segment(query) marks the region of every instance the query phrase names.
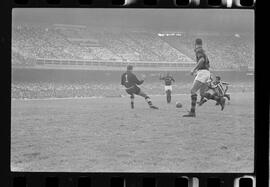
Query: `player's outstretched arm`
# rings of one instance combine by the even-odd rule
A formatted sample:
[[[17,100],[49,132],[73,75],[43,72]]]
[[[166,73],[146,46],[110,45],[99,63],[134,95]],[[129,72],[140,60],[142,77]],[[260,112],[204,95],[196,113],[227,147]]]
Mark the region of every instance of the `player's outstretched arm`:
[[[138,84],[139,85],[143,84],[144,80],[140,80]]]
[[[229,83],[227,82],[222,82],[224,81],[220,82],[225,85],[229,85]]]
[[[133,77],[134,81],[137,85],[141,85],[144,81],[145,80],[138,80],[138,78],[134,75]]]

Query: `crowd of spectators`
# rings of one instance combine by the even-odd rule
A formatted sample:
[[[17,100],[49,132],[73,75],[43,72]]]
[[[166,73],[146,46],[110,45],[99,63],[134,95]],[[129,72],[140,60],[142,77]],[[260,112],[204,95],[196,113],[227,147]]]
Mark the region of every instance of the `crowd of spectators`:
[[[194,47],[194,38],[199,37],[203,39],[204,47],[211,63],[211,66],[215,69],[237,69],[241,66],[254,66],[254,41],[252,40],[252,36],[241,35],[227,34],[221,35],[217,34],[209,35],[205,35],[191,34],[187,35],[183,34],[182,36],[178,36],[162,37],[162,39],[184,53],[191,58],[195,60],[195,54],[193,49]]]
[[[155,34],[151,33],[140,32],[138,33],[133,33],[129,34],[130,37],[137,41],[140,45],[142,47],[147,50],[147,49],[158,56],[160,61],[177,62],[191,62],[192,60],[187,56],[182,53],[178,50],[174,48],[166,42],[162,40]]]
[[[117,82],[87,83],[79,82],[73,83],[67,82],[63,83],[57,82],[12,82],[11,97],[15,99],[34,99],[57,98],[75,98],[98,97],[120,97],[128,95],[121,86]],[[154,95],[160,95],[164,94],[164,86],[162,82],[155,81],[157,82],[146,83],[142,86],[146,93]],[[229,92],[254,92],[254,86],[252,82],[233,82],[229,87]],[[173,86],[173,94],[188,94],[192,83],[188,82],[176,82]]]
[[[115,54],[122,58],[122,60],[127,61],[140,61],[140,55],[137,51],[130,47],[130,44],[126,43],[124,40],[122,35],[117,33],[113,33],[108,32],[104,33],[100,33],[99,37],[101,44],[107,48]]]
[[[12,53],[12,63],[16,65],[31,66],[35,65],[35,60],[32,58],[30,58],[26,56],[24,56],[19,53],[15,51],[13,52]]]
[[[92,33],[86,29],[70,28],[61,29],[57,28],[47,28],[27,26],[18,26],[13,28],[12,46],[14,52],[20,53],[24,56],[35,58],[60,59],[72,59],[77,60],[81,59],[88,60],[107,60],[130,61],[178,61],[180,62],[190,60],[180,52],[161,40],[153,34],[141,33],[114,33],[108,32],[96,33]],[[92,37],[100,41],[100,46],[81,46],[68,40],[75,37],[80,39]]]
[[[120,96],[119,87],[112,84],[106,83],[69,83],[63,83],[57,82],[59,83],[49,82],[16,82],[12,84],[12,98],[23,99],[30,99],[53,98],[64,98],[75,97],[73,98],[80,97],[113,97]]]
[[[13,27],[12,40],[12,45],[13,51],[20,53],[24,56],[35,58],[48,58],[52,59],[53,58],[74,59],[79,58],[78,56],[65,50],[65,49],[69,48],[70,44],[67,40],[59,35],[52,29],[37,27],[23,26]]]
[[[87,48],[92,52],[90,53],[96,56],[98,60],[103,60],[122,61],[122,58],[116,55],[112,52],[106,48],[102,47],[84,47]],[[86,57],[85,59],[87,59]]]
[[[156,33],[142,32],[92,32],[90,28],[64,28],[60,29],[55,27],[44,27],[20,25],[12,28],[12,56],[13,64],[22,64],[27,61],[23,59],[37,59],[35,58],[48,59],[77,60],[89,60],[122,61],[126,62],[131,61],[147,61],[180,62],[190,62],[195,61],[193,48],[194,46],[194,38],[199,37],[203,39],[205,47],[213,68],[220,69],[234,69],[240,66],[254,66],[254,43],[250,38],[243,35],[215,35],[203,34],[199,35],[191,34],[184,34],[180,36],[159,37]],[[95,46],[91,46],[91,41],[90,44],[79,45],[78,41],[85,39],[96,41]],[[77,38],[78,42],[73,42],[71,39]]]

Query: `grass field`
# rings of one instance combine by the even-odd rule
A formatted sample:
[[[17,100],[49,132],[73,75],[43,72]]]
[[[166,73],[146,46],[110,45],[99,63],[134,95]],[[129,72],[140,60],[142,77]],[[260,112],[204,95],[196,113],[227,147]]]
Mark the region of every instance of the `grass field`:
[[[84,172],[252,172],[254,163],[254,94],[250,92],[231,93],[231,102],[225,107],[224,111],[220,111],[220,106],[215,106],[215,102],[210,101],[197,108],[197,118],[182,118],[190,106],[190,95],[173,95],[172,104],[166,104],[164,96],[152,96],[153,103],[161,108],[157,110],[149,109],[143,98],[135,97],[135,110],[130,109],[129,97],[69,99],[33,100],[12,100],[11,123],[11,171],[51,171]],[[174,106],[177,100],[185,107],[178,109]]]

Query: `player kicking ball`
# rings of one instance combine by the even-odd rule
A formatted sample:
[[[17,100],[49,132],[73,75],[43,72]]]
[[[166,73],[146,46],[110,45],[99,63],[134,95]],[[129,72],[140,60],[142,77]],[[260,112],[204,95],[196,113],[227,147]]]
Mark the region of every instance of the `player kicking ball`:
[[[196,76],[194,80],[193,85],[191,89],[191,108],[188,114],[182,116],[185,117],[196,117],[196,111],[195,113],[196,108],[197,96],[197,91],[201,90],[200,91],[201,96],[210,99],[217,101],[221,106],[223,111],[225,104],[225,100],[222,96],[222,98],[218,97],[213,94],[207,93],[204,91],[207,87],[207,82],[210,78],[210,70],[209,72],[210,64],[208,58],[205,53],[205,52],[202,47],[202,40],[199,38],[195,40],[195,49],[196,59],[197,63],[195,67],[191,72],[191,75],[194,75],[196,71]]]
[[[134,109],[134,101],[135,95],[137,95],[141,96],[145,98],[145,100],[148,104],[151,109],[158,109],[158,107],[154,106],[151,101],[150,97],[141,90],[138,86],[139,85],[140,85],[145,81],[143,80],[138,80],[135,74],[133,74],[133,67],[132,65],[128,65],[127,67],[127,71],[126,72],[122,74],[121,79],[121,85],[125,86],[125,88],[126,92],[130,95],[131,103],[131,108]]]
[[[165,84],[165,90],[167,102],[169,104],[171,101],[172,85],[172,82],[175,82],[174,78],[168,73],[170,72],[167,72],[167,75],[163,77],[160,76],[160,80],[164,80]]]

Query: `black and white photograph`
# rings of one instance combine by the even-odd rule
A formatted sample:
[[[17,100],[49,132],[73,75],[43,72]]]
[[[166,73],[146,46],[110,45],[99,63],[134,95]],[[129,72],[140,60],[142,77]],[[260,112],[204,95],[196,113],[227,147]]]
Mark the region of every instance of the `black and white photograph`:
[[[141,9],[93,8],[89,9],[69,8],[14,8],[12,12],[11,85],[11,126],[10,165],[11,171],[28,172],[104,172],[161,173],[239,173],[254,172],[255,125],[254,120],[254,65],[254,11],[245,9]]]

